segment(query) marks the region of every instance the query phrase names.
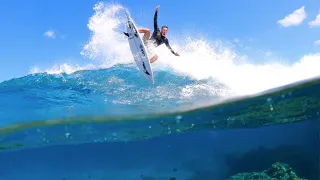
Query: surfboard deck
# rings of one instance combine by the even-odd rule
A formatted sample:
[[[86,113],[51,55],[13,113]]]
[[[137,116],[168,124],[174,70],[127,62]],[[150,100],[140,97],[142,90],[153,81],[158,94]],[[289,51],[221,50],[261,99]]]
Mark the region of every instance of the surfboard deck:
[[[154,84],[154,78],[153,73],[149,59],[149,56],[144,43],[138,31],[138,30],[133,22],[134,21],[128,20],[126,23],[127,30],[128,36],[128,40],[131,52],[136,63],[136,64],[143,75],[153,84]]]

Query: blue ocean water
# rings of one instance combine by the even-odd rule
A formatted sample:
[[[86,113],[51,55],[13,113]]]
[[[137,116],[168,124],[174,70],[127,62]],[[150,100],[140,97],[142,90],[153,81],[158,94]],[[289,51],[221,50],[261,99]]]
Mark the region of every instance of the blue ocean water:
[[[0,179],[9,180],[125,180],[207,180],[218,179],[224,180],[238,173],[263,171],[269,168],[276,162],[285,163],[292,167],[298,176],[305,179],[319,180],[319,163],[320,141],[319,143],[320,87],[319,73],[313,64],[318,58],[309,57],[293,66],[288,66],[276,64],[254,65],[247,62],[241,64],[238,58],[227,48],[219,48],[203,40],[188,40],[179,44],[184,55],[178,60],[160,50],[161,58],[154,64],[155,84],[151,85],[136,68],[125,40],[117,30],[121,22],[121,16],[117,14],[121,6],[98,4],[89,25],[93,34],[82,54],[92,59],[101,61],[91,66],[75,67],[69,65],[46,69],[36,67],[26,76],[7,80],[0,83]],[[106,23],[108,28],[101,31]],[[94,39],[102,39],[98,43]]]
[[[116,67],[104,70],[88,71],[81,71],[70,75],[66,74],[53,75],[44,73],[31,75],[24,77],[7,81],[1,83],[1,93],[5,96],[1,102],[2,112],[13,112],[2,114],[2,118],[6,119],[10,119],[10,123],[34,120],[42,120],[64,116],[83,115],[91,116],[96,115],[130,115],[139,113],[160,111],[159,109],[173,109],[179,100],[179,84],[192,83],[188,79],[172,77],[169,73],[167,77],[160,72],[157,78],[158,81],[157,88],[150,86],[150,84],[139,76],[139,71],[134,67]],[[17,108],[23,110],[19,114],[13,113]],[[169,78],[171,82],[167,84],[166,78]],[[6,125],[7,121],[0,121]],[[144,106],[147,101],[149,106]],[[167,92],[168,89],[172,89],[171,92]],[[137,79],[141,82],[137,84]]]
[[[201,82],[163,72],[155,72],[157,85],[149,85],[136,69],[124,66],[120,66],[110,69],[82,71],[71,74],[50,75],[45,73],[35,74],[2,82],[0,86],[1,111],[0,145],[1,179],[15,180],[22,179],[29,180],[46,179],[83,180],[124,179],[183,179],[187,180],[204,179],[227,179],[232,175],[243,172],[263,171],[278,161],[289,164],[301,178],[319,179],[319,122],[320,79],[313,79],[251,96],[247,96],[202,106],[193,102],[203,102],[203,98],[211,103],[220,98],[215,95],[201,94],[181,100],[179,93],[183,84],[193,85]],[[158,89],[174,89],[170,92],[162,91]],[[142,83],[137,86],[137,81]],[[221,88],[221,84],[216,85]]]

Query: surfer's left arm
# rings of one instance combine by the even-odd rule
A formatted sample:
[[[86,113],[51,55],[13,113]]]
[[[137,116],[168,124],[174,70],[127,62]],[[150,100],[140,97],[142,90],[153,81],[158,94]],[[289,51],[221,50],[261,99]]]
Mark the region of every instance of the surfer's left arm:
[[[166,38],[165,43],[166,45],[171,52],[176,56],[180,56],[179,53],[175,52],[174,51],[169,44],[168,38],[167,40]]]

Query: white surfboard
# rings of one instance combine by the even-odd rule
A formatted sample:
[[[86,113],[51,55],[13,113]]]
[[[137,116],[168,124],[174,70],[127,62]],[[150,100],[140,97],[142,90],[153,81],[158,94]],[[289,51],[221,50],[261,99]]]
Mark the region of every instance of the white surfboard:
[[[153,73],[149,60],[149,56],[145,46],[142,39],[139,34],[138,30],[135,25],[129,18],[126,24],[128,36],[129,45],[136,64],[143,75],[153,84],[154,84],[154,78]]]

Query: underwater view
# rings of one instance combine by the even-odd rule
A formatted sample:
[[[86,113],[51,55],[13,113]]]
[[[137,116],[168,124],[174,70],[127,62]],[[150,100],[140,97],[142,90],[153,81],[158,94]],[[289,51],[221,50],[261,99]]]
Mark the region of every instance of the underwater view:
[[[179,39],[180,34],[172,37],[171,47],[179,50],[181,57],[172,56],[165,46],[161,45],[157,50],[160,58],[152,65],[154,76],[154,84],[150,83],[139,70],[134,61],[126,38],[123,34],[126,16],[122,11],[128,7],[112,2],[94,2],[93,12],[85,19],[91,36],[82,46],[80,54],[87,59],[81,63],[61,63],[48,67],[43,64],[34,66],[24,75],[3,79],[0,84],[0,180],[320,180],[320,54],[311,54],[291,64],[267,61],[263,64],[256,64],[246,60],[228,45],[205,37],[187,36]],[[152,27],[153,13],[152,8],[150,22],[142,25]],[[136,25],[140,27],[139,23],[138,19]]]

